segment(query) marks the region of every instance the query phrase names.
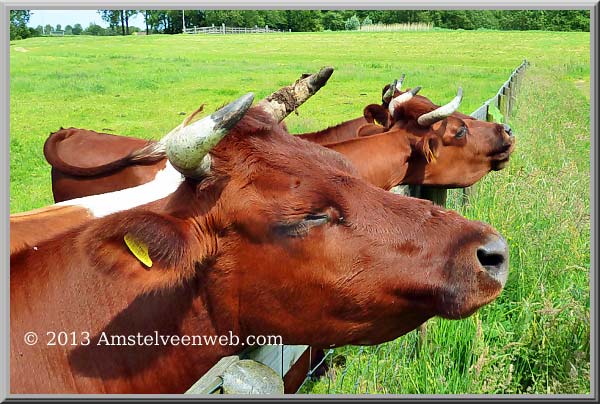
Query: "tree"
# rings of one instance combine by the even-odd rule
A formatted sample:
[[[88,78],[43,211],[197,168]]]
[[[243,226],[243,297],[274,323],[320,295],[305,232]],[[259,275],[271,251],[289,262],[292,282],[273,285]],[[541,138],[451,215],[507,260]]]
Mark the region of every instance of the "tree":
[[[98,10],[98,13],[104,21],[108,23],[111,30],[116,30],[119,25],[121,26],[121,31],[122,35],[129,35],[129,18],[137,14],[139,12],[136,10]]]
[[[73,27],[72,31],[73,35],[80,35],[83,31],[83,29],[81,25],[82,24],[76,23]]]
[[[348,30],[358,30],[360,27],[360,22],[357,16],[355,15],[354,15],[345,21],[345,29]]]
[[[325,29],[333,31],[344,30],[345,26],[344,24],[344,20],[343,16],[341,12],[331,10],[333,11],[327,11],[322,14],[322,24]]]
[[[96,24],[92,23],[90,23],[88,27],[85,29],[84,34],[88,35],[101,36],[106,34],[106,30],[102,27]]]
[[[73,27],[70,25],[66,25],[65,27],[64,34],[67,35],[72,35],[73,33]]]
[[[115,29],[119,26],[120,22],[121,10],[98,10],[98,14],[101,16],[102,20],[108,23],[109,27],[110,28],[114,30]],[[90,29],[86,29],[87,32]]]
[[[56,29],[56,31],[61,31],[62,26],[60,25],[62,24],[57,24]]]
[[[366,25],[372,25],[372,23],[373,23],[371,19],[367,16],[368,17],[365,17],[362,24],[363,26]]]
[[[288,23],[288,27],[293,31],[298,32],[307,32],[322,31],[324,26],[321,23],[321,10],[287,10]]]
[[[241,14],[243,21],[241,27],[252,27],[257,26],[261,27],[265,26],[265,21],[258,11],[254,10],[241,10]]]
[[[45,29],[44,27],[44,31],[46,35],[50,35],[51,32],[55,30],[53,28],[50,24],[46,24]]]
[[[288,30],[288,25],[286,12],[283,10],[262,10],[258,12],[262,18],[265,25],[267,25],[272,28],[284,30]]]
[[[32,32],[28,29],[27,24],[30,18],[30,10],[10,10],[10,40],[24,39],[32,36]]]
[[[130,33],[129,24],[129,18],[138,14],[138,11],[136,10],[122,10],[122,15],[124,16],[125,24],[125,30],[127,35],[131,34]]]
[[[223,24],[227,26],[235,27],[239,27],[244,26],[244,18],[241,10],[206,10],[205,16],[206,24],[209,25],[214,24],[215,26]]]

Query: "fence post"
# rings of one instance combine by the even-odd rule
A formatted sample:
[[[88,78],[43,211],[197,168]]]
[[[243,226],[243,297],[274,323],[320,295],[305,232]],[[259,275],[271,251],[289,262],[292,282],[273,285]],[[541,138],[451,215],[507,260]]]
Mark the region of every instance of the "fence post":
[[[284,394],[284,386],[282,378],[270,367],[249,359],[241,359],[236,355],[223,358],[186,391],[185,394],[212,394],[220,390],[225,394]]]
[[[226,33],[225,28],[226,30],[225,26],[224,22],[223,24],[222,22],[222,33],[225,34]]]

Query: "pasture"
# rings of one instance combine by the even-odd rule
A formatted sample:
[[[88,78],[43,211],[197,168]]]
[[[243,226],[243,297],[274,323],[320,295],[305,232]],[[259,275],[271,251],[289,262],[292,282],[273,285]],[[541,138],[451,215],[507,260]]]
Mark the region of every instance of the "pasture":
[[[589,33],[432,31],[388,33],[294,33],[259,35],[211,36],[66,37],[34,38],[10,43],[10,212],[20,212],[52,204],[50,171],[41,149],[49,133],[68,126],[158,140],[203,102],[209,112],[248,91],[254,91],[258,100],[294,80],[303,72],[313,72],[328,64],[336,68],[326,87],[285,121],[292,133],[318,130],[361,115],[364,105],[380,102],[382,86],[406,72],[405,87],[424,86],[420,93],[440,105],[453,97],[459,84],[465,90],[460,112],[470,113],[492,96],[525,57],[530,62],[510,124],[518,139],[510,164],[502,171],[491,173],[478,183],[478,192],[464,209],[458,203],[460,191],[450,191],[448,205],[467,217],[490,223],[508,239],[511,256],[510,277],[500,298],[464,321],[430,320],[423,341],[415,332],[378,347],[342,347],[331,355],[328,375],[303,387],[303,393],[372,393],[405,394],[487,393],[590,393],[590,158]]]

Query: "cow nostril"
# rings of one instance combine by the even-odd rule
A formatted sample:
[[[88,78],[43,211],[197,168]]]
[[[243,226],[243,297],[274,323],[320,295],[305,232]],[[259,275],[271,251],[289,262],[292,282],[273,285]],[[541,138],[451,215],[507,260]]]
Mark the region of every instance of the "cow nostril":
[[[509,260],[508,246],[505,240],[501,236],[497,236],[490,241],[477,249],[477,257],[479,262],[489,275],[503,286],[505,284],[508,274],[508,258]]]
[[[511,137],[513,137],[513,133],[512,130],[509,125],[505,124],[503,124],[504,129],[507,134]]]
[[[504,262],[504,258],[501,254],[495,253],[489,253],[482,249],[478,249],[477,254],[478,259],[482,266],[487,267],[491,267],[489,266],[495,267],[500,265]]]

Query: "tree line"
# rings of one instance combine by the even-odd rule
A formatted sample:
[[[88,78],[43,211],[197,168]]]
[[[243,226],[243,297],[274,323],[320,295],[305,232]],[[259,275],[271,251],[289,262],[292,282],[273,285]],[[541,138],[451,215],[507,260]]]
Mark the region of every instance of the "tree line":
[[[149,33],[157,33],[172,34],[181,33],[185,19],[185,27],[220,25],[239,27],[269,27],[286,31],[290,30],[295,32],[352,30],[368,24],[429,23],[438,28],[471,30],[478,29],[503,30],[590,31],[590,10],[184,10],[98,10],[98,14],[109,25],[107,29],[92,23],[84,29],[80,24],[64,26],[64,32],[68,35],[127,35],[142,29]],[[10,26],[11,40],[25,38],[32,36],[47,35],[51,31],[59,31],[63,27],[26,27],[30,17],[30,10],[10,10]],[[145,27],[133,27],[129,25],[130,18],[140,13],[144,19]]]

